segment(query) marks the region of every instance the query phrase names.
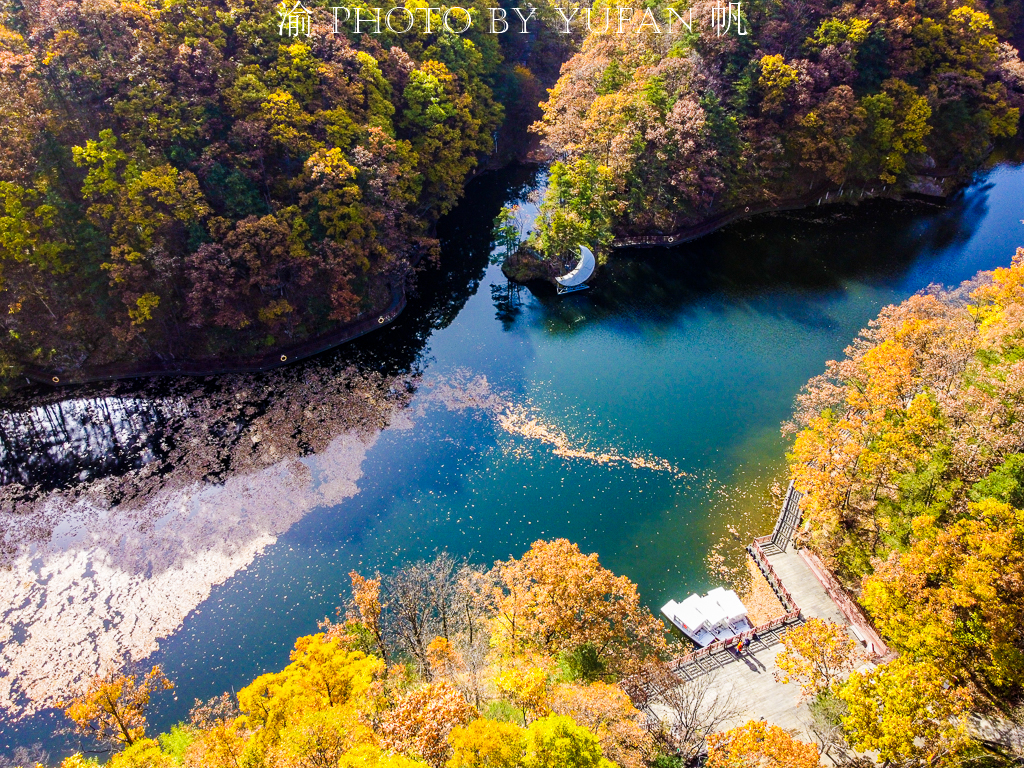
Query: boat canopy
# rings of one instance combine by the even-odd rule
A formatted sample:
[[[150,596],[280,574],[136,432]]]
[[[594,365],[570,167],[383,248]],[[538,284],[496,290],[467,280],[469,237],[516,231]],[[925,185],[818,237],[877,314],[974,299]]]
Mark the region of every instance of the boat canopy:
[[[711,595],[701,599],[699,609],[706,619],[709,625],[713,630],[721,627],[728,623],[728,616],[726,612]]]
[[[678,616],[680,604],[673,600],[669,600],[661,609],[661,612],[674,623],[677,623],[681,621]]]
[[[704,611],[702,609],[702,599],[699,595],[693,594],[679,605],[676,615],[685,626],[695,631],[701,628],[708,628],[711,626]]]
[[[722,609],[726,615],[726,619],[730,624],[738,622],[747,617],[747,610],[733,590],[726,590],[722,588],[718,588],[711,590],[708,594],[707,599],[713,599]]]
[[[554,278],[560,285],[569,288],[581,285],[591,277],[596,267],[596,261],[593,252],[585,246],[580,246],[581,257],[576,267],[564,276]]]

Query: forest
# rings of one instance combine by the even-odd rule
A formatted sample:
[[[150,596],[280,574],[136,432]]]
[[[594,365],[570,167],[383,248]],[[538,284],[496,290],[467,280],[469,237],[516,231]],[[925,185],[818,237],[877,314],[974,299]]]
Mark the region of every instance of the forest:
[[[0,234],[0,373],[10,379],[26,364],[60,372],[152,360],[245,359],[315,336],[354,318],[388,308],[393,294],[408,289],[417,264],[436,255],[432,224],[453,206],[482,159],[507,163],[543,95],[537,75],[552,81],[570,39],[540,32],[529,41],[488,34],[478,25],[462,36],[444,30],[438,12],[409,34],[333,34],[333,15],[327,7],[312,6],[309,35],[282,35],[282,11],[270,0],[60,0],[4,0],[0,5]]]
[[[58,705],[87,749],[64,759],[58,768],[89,768],[105,753],[109,768],[424,768],[814,768],[826,754],[834,765],[868,768],[867,750],[893,768],[1011,767],[1019,757],[978,741],[969,730],[969,715],[993,704],[967,682],[968,670],[937,663],[908,648],[882,665],[863,667],[865,657],[845,626],[812,618],[787,631],[776,659],[776,682],[800,686],[793,699],[808,702],[810,739],[756,717],[758,701],[740,700],[711,673],[691,678],[679,674],[671,660],[681,647],[641,602],[635,583],[606,569],[566,539],[536,541],[524,555],[481,568],[443,552],[432,560],[412,563],[386,576],[350,573],[351,592],[335,619],[324,618],[316,634],[297,639],[284,669],[261,675],[237,692],[194,703],[188,719],[157,735],[148,731],[147,715],[155,698],[175,687],[160,666],[128,665],[103,670]]]
[[[844,359],[830,362],[825,373],[809,382],[799,396],[795,416],[787,428],[795,437],[788,465],[798,488],[806,492],[802,538],[855,594],[899,659],[900,671],[874,673],[856,681],[858,694],[888,687],[890,697],[902,697],[908,685],[930,685],[947,702],[1020,719],[1024,681],[1024,523],[1024,413],[1024,248],[1017,250],[1010,266],[983,273],[953,291],[932,290],[885,309],[846,351]]]
[[[284,669],[261,675],[235,694],[195,703],[188,720],[161,734],[147,734],[147,713],[154,698],[175,687],[160,667],[104,670],[60,705],[89,750],[112,752],[108,768],[313,768],[371,766],[383,768],[681,768],[706,751],[712,768],[762,764],[779,768],[810,768],[818,764],[818,748],[762,721],[748,721],[716,734],[737,713],[731,702],[707,685],[687,684],[666,663],[671,651],[662,625],[641,602],[635,583],[611,572],[567,540],[536,541],[524,555],[482,569],[443,553],[433,560],[412,563],[387,576],[350,573],[351,593],[335,619],[324,619],[317,634],[299,638]],[[59,768],[83,768],[94,764],[87,751],[64,759]],[[660,718],[644,703],[653,697],[661,702]]]
[[[455,35],[441,23],[448,7],[424,11],[409,34],[356,34],[345,25],[337,35],[329,7],[311,6],[308,35],[282,35],[284,11],[269,0],[4,0],[0,5],[0,305],[0,376],[11,382],[22,371],[132,370],[135,364],[256,360],[381,312],[413,285],[414,272],[438,253],[432,225],[457,202],[469,177],[521,154],[531,122],[553,164],[533,246],[547,256],[562,256],[581,243],[603,248],[621,235],[669,233],[722,214],[841,190],[946,193],[970,177],[997,141],[1016,135],[1024,96],[1024,66],[1011,42],[1021,35],[1021,0],[960,5],[942,0],[744,3],[736,29],[721,35],[706,26],[711,2],[654,4],[655,18],[695,16],[694,28],[647,29],[640,6],[621,34],[565,33],[551,3],[540,3],[531,34],[490,34],[483,22]],[[466,4],[477,20],[488,17],[485,4]]]
[[[543,104],[544,118],[534,126],[555,161],[532,248],[551,259],[582,244],[607,247],[618,237],[676,234],[731,214],[813,203],[843,191],[848,198],[908,194],[946,195],[972,176],[995,143],[1017,135],[1024,98],[1024,68],[1016,47],[1024,34],[1022,5],[1014,1],[958,3],[941,0],[826,2],[803,0],[743,2],[728,32],[708,25],[714,2],[626,4],[635,11],[623,34],[603,34],[604,16],[597,12],[595,25]],[[688,18],[692,10],[692,30],[665,19]],[[643,11],[652,7],[660,24],[656,31]]]

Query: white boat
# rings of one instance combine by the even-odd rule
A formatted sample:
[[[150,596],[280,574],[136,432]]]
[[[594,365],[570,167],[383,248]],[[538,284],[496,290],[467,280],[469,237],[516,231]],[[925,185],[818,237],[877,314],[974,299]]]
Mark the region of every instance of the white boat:
[[[734,591],[717,588],[702,597],[694,593],[681,603],[671,600],[662,607],[661,612],[688,637],[702,648],[718,640],[725,640],[753,629],[747,616],[747,611]]]

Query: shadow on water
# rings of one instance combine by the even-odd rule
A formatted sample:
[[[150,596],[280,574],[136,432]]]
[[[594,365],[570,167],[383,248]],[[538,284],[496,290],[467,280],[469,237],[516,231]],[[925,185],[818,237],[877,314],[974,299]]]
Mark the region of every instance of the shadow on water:
[[[446,327],[456,318],[471,296],[476,294],[485,275],[493,246],[493,223],[502,206],[523,198],[537,186],[541,171],[540,166],[517,164],[501,170],[485,174],[471,182],[461,203],[438,223],[437,236],[441,244],[441,258],[438,266],[424,265],[406,309],[397,320],[381,332],[362,337],[333,353],[363,366],[370,365],[389,372],[405,371],[417,364],[433,333]]]
[[[546,286],[530,286],[545,310],[541,321],[550,333],[575,333],[592,322],[643,320],[644,325],[670,325],[696,308],[716,310],[771,297],[794,297],[800,301],[774,301],[760,309],[812,327],[828,322],[818,305],[844,292],[854,282],[868,285],[898,282],[919,259],[969,241],[987,209],[988,186],[979,186],[941,206],[920,202],[869,201],[859,205],[846,204],[795,212],[767,214],[738,222],[701,239],[674,248],[614,250],[593,281],[592,290],[562,298]]]
[[[918,260],[968,241],[987,212],[990,184],[979,183],[942,206],[877,200],[789,213],[767,214],[737,223],[697,241],[670,249],[627,249],[613,252],[594,280],[592,290],[560,298],[549,285],[532,285],[529,289],[542,309],[531,318],[551,334],[572,334],[593,323],[614,322],[622,329],[668,325],[698,308],[715,311],[770,297],[781,297],[759,308],[812,327],[829,322],[820,305],[855,281],[867,284],[898,281]],[[17,394],[0,415],[0,484],[16,483],[47,490],[122,474],[166,457],[175,437],[166,408],[183,389],[212,402],[231,396],[240,382],[285,377],[293,381],[338,373],[352,366],[390,376],[418,371],[433,333],[448,326],[480,287],[493,248],[491,225],[501,206],[520,199],[537,186],[542,172],[537,166],[518,165],[480,176],[469,185],[463,202],[437,225],[442,254],[440,265],[424,265],[406,311],[389,327],[285,370],[247,377],[214,377],[190,380],[150,379],[53,391],[38,388]],[[489,285],[498,320],[507,331],[518,323],[524,289],[510,284]],[[254,403],[237,421],[261,417],[273,402]]]
[[[496,321],[473,328],[473,348],[455,359],[485,373],[486,354],[511,349],[503,364],[533,343],[504,333],[531,324],[553,337],[604,324],[629,334],[669,326],[701,312],[725,312],[748,307],[814,328],[826,324],[826,304],[862,286],[902,287],[871,299],[888,300],[943,272],[935,259],[971,239],[990,206],[995,211],[1007,198],[979,184],[943,207],[880,201],[757,217],[676,249],[617,251],[601,269],[590,291],[561,298],[541,286],[517,292],[502,282],[487,287],[492,223],[501,205],[520,199],[539,182],[539,169],[520,166],[480,177],[469,186],[464,202],[438,224],[442,263],[425,269],[407,309],[391,326],[309,361],[261,375],[151,380],[20,394],[0,416],[0,482],[70,490],[67,501],[87,485],[98,509],[77,534],[98,545],[86,550],[112,573],[142,576],[107,599],[105,575],[92,580],[95,591],[74,593],[86,619],[108,607],[131,624],[152,621],[152,638],[177,637],[155,659],[178,659],[183,699],[162,712],[167,722],[184,715],[186,690],[224,688],[225,666],[255,667],[274,654],[271,636],[287,644],[297,635],[291,607],[336,599],[306,594],[335,583],[321,576],[345,557],[360,558],[365,551],[342,546],[365,521],[387,513],[407,530],[383,527],[382,550],[424,544],[422,507],[440,519],[473,498],[494,515],[488,526],[438,522],[438,530],[496,539],[494,523],[521,527],[565,511],[567,526],[590,525],[595,548],[642,560],[662,551],[653,536],[679,534],[684,528],[658,528],[665,507],[633,498],[636,478],[602,476],[600,488],[584,477],[564,490],[554,463],[546,477],[553,496],[532,508],[524,472],[546,469],[544,462],[501,465],[504,499],[480,482],[465,496],[451,491],[488,437],[446,440],[447,420],[430,424],[406,457],[405,475],[394,472],[402,432],[376,452],[345,437],[350,431],[369,443],[412,398],[420,370],[452,364],[450,348],[469,349],[463,326],[434,338],[461,314],[474,320],[494,306]],[[806,366],[776,378],[773,364],[727,367],[731,360],[716,361],[712,377],[693,376],[675,393],[715,392],[692,407],[670,409],[659,432],[642,412],[614,416],[668,452],[718,451],[728,434],[747,435],[730,424],[747,375],[766,381],[735,418],[747,428],[768,397],[781,403],[840,346],[878,309],[862,301],[850,323],[796,361]],[[80,617],[57,603],[81,576],[67,562],[80,546],[57,544],[48,584],[11,581],[9,610],[21,610],[14,637],[47,620],[32,600],[53,608],[53,621],[66,635]],[[0,749],[39,741],[63,750],[52,730],[61,718],[46,710],[14,725],[0,721]],[[609,364],[604,417],[642,390]],[[65,506],[32,519],[25,504],[26,531],[46,546]],[[629,510],[621,527],[580,510],[600,493],[609,512]],[[618,546],[645,519],[650,539],[642,559]],[[670,374],[712,370],[708,356],[682,354]],[[273,557],[258,557],[265,538],[282,536],[298,525]],[[670,552],[652,565],[662,577],[686,553]],[[87,645],[53,634],[48,639],[87,657]],[[322,536],[325,543],[296,548],[295,560],[286,554],[302,536]],[[748,357],[760,362],[765,340],[785,336],[758,335]],[[127,636],[127,628],[96,628],[95,637]],[[165,516],[152,521],[133,517],[133,508]],[[40,660],[62,654],[38,643]],[[647,380],[645,393],[672,400]],[[216,568],[211,574],[187,571],[182,565]],[[518,311],[528,292],[534,294],[528,311]],[[295,564],[315,554],[316,567]],[[470,301],[483,285],[491,295]],[[228,580],[252,564],[247,578]],[[401,516],[389,504],[401,495]],[[175,621],[192,617],[180,633]],[[731,413],[716,422],[715,408]],[[425,502],[444,492],[448,500]],[[681,508],[664,518],[683,518]]]
[[[989,185],[979,184],[942,205],[881,200],[788,213],[768,214],[742,221],[696,241],[672,249],[626,249],[613,252],[588,291],[561,298],[546,283],[528,287],[542,309],[531,319],[551,334],[572,334],[593,323],[613,322],[622,330],[667,326],[699,308],[716,311],[772,297],[761,309],[813,327],[829,322],[819,306],[854,282],[869,284],[896,281],[919,259],[968,241],[987,210]],[[175,439],[168,410],[181,392],[213,402],[231,397],[244,382],[270,384],[268,396],[215,429],[240,430],[244,421],[259,418],[272,408],[277,378],[295,382],[356,369],[391,376],[415,374],[422,367],[432,333],[447,327],[481,286],[492,250],[492,224],[502,205],[521,199],[538,186],[541,170],[538,166],[517,165],[476,178],[468,187],[463,202],[439,222],[440,265],[424,265],[405,312],[389,327],[299,364],[265,374],[197,379],[147,379],[53,391],[37,387],[14,396],[0,415],[0,486],[12,483],[48,490],[119,475],[167,457]],[[489,286],[498,319],[507,331],[519,321],[522,295],[528,290],[505,283]]]
[[[352,369],[375,372],[386,377],[409,377],[417,373],[431,334],[448,326],[478,289],[489,262],[492,223],[504,202],[524,196],[536,183],[538,167],[519,165],[474,180],[465,202],[442,220],[437,228],[442,250],[441,266],[425,264],[404,313],[388,327],[306,361],[264,374],[195,378],[150,378],[54,390],[42,387],[23,390],[9,399],[0,415],[0,485],[19,484],[42,492],[119,475],[168,458],[175,441],[173,410],[180,408],[182,396],[214,402],[233,400],[239,389],[268,383],[269,396],[248,401],[245,411],[211,427],[211,432],[243,432],[245,426],[276,407],[273,391],[284,390],[295,397],[294,383],[317,377],[337,377]],[[223,466],[217,474],[230,474],[231,466]]]

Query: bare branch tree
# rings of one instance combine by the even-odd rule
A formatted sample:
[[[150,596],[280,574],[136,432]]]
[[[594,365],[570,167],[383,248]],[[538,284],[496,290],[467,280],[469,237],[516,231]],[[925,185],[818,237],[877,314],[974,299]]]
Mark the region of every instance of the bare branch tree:
[[[425,564],[431,576],[430,591],[430,601],[439,626],[436,636],[440,636],[447,640],[451,640],[451,636],[456,630],[454,623],[458,621],[456,602],[458,589],[458,571],[461,565],[446,551],[442,551],[434,560]]]
[[[734,700],[731,688],[725,688],[715,673],[708,673],[690,681],[684,680],[665,663],[648,664],[641,673],[632,680],[627,688],[636,705],[648,714],[647,729],[669,753],[681,758],[688,763],[706,751],[707,737],[739,714],[740,710]]]
[[[387,631],[398,649],[413,659],[425,676],[430,677],[428,645],[439,636],[455,646],[474,645],[482,634],[484,612],[491,597],[488,587],[491,583],[487,575],[470,567],[464,560],[458,560],[447,552],[442,552],[432,560],[416,562],[401,569],[383,582],[386,590]]]
[[[848,765],[852,756],[845,737],[841,718],[846,714],[847,708],[844,702],[827,689],[816,696],[808,705],[812,720],[807,727],[809,733],[818,744],[822,755],[828,757],[835,765]]]
[[[427,646],[434,636],[437,623],[434,615],[433,592],[433,570],[426,561],[420,561],[400,569],[386,581],[387,588],[388,628],[397,646],[414,660],[422,673],[429,676],[429,666],[427,656]]]

